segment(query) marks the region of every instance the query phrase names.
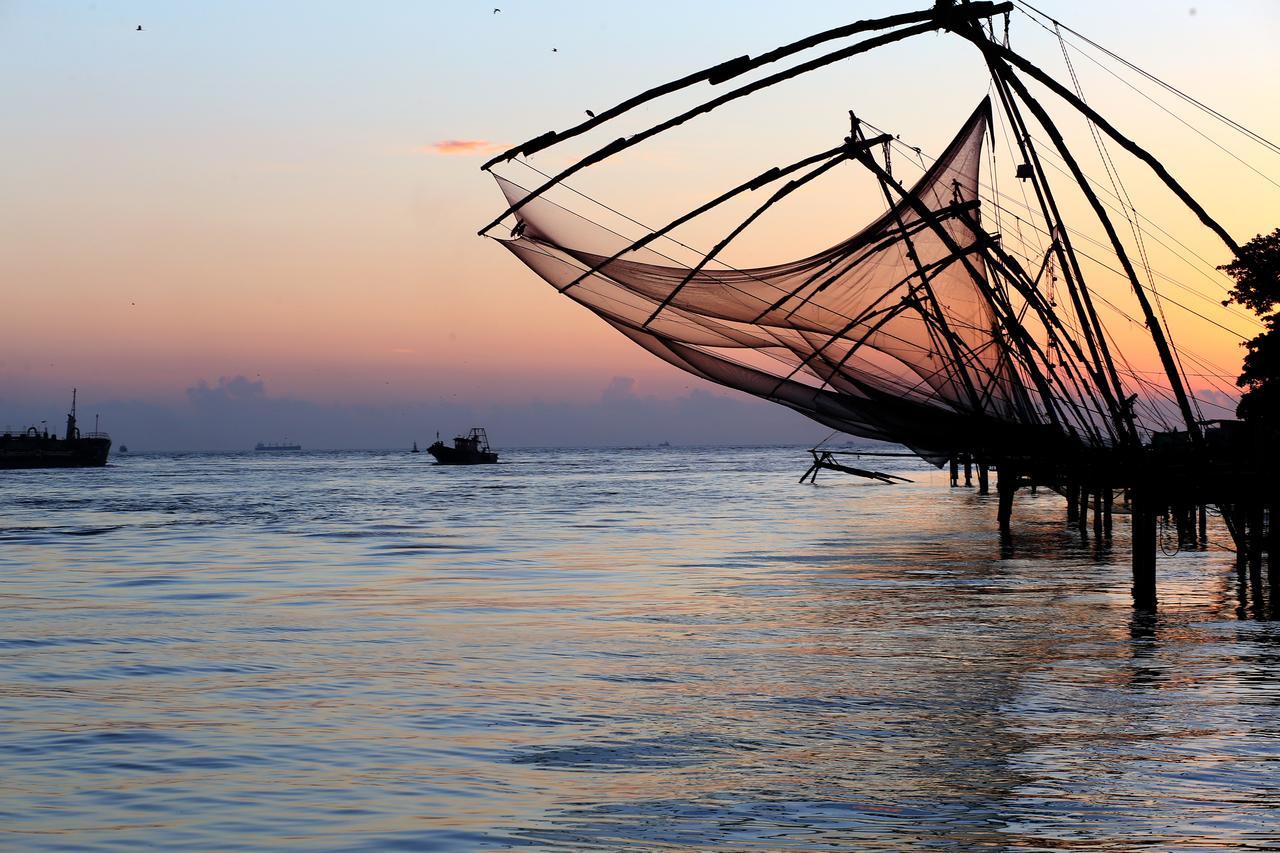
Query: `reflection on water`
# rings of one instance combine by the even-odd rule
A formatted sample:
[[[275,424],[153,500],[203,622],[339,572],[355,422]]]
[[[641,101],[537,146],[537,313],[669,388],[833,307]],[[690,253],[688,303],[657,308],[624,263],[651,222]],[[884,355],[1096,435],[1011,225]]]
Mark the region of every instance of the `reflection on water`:
[[[3,473],[0,531],[0,845],[34,849],[87,847],[471,849],[509,846],[652,849],[661,847],[905,849],[941,845],[1021,849],[1265,847],[1280,838],[1280,633],[1228,553],[1213,549],[1160,558],[1160,612],[1134,612],[1129,595],[1127,524],[1118,519],[1114,548],[1096,547],[1066,526],[1059,497],[1019,494],[1013,542],[1002,547],[994,529],[995,499],[946,488],[945,475],[903,462],[915,485],[888,487],[829,476],[814,487],[795,483],[806,459],[783,448],[504,453],[511,462],[478,469],[437,468],[405,454],[130,456],[101,471]]]

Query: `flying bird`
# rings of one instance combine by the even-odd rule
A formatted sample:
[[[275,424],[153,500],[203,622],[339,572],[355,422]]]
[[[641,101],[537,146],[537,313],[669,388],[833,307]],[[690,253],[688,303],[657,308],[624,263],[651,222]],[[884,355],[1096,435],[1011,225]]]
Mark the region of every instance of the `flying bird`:
[[[136,31],[143,31],[143,27],[140,25],[139,25],[136,27]]]
[[[592,118],[595,118],[596,116],[594,112],[588,109],[585,111],[588,116]]]
[[[558,52],[558,48],[554,48],[553,46],[552,51],[553,52]]]
[[[494,8],[492,14],[496,14],[500,12],[502,10],[499,8]]]

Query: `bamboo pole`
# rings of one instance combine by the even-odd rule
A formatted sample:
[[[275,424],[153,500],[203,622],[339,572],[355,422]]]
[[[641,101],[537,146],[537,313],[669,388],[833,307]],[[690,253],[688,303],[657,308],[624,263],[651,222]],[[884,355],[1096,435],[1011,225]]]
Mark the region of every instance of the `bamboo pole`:
[[[983,35],[980,30],[971,31],[963,25],[950,29],[957,34],[972,42],[986,55],[993,55],[1017,67],[1044,85],[1078,111],[1124,148],[1147,165],[1186,206],[1237,255],[1240,247],[1224,228],[1211,217],[1154,156],[1120,132],[1102,116],[1045,72],[1012,50],[992,42]]]
[[[1198,420],[1193,412],[1182,378],[1163,328],[1152,307],[1106,210],[1089,183],[1050,116],[1007,66],[998,66],[1001,74],[1017,92],[1021,100],[1030,108],[1068,166],[1107,234],[1135,293],[1185,422],[1193,442],[1200,443],[1202,438]]]
[[[938,13],[935,8],[872,19],[863,20],[815,34],[781,46],[756,57],[742,56],[709,67],[637,94],[564,131],[552,131],[530,139],[499,154],[482,165],[482,170],[488,171],[495,165],[522,155],[527,156],[579,135],[644,104],[704,81],[712,85],[717,85],[763,66],[831,41],[869,31],[888,29],[902,25],[933,21]],[[1013,8],[1011,3],[974,2],[965,12],[977,18],[1001,14]]]

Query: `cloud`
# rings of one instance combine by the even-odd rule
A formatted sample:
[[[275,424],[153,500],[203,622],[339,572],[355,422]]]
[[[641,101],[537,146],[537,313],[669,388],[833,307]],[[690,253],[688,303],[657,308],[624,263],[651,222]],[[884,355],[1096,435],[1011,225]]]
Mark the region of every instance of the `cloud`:
[[[431,154],[446,156],[471,156],[495,153],[506,148],[506,144],[485,140],[459,139],[448,139],[435,142],[426,146],[421,150]]]
[[[603,391],[601,397],[603,403],[617,403],[636,399],[635,391],[636,383],[634,379],[630,377],[617,376],[612,379],[607,387]]]
[[[265,395],[265,384],[261,381],[253,381],[242,375],[238,375],[232,378],[220,377],[216,386],[211,386],[202,379],[196,385],[186,389],[186,396],[194,405],[261,398]]]
[[[674,445],[813,443],[830,431],[785,408],[734,393],[727,395],[699,387],[672,399],[637,392],[639,383],[627,376],[613,377],[596,400],[587,402],[539,401],[507,404],[421,399],[369,404],[309,400],[275,394],[256,378],[234,376],[192,382],[184,397],[167,401],[93,400],[91,412],[102,414],[102,428],[133,450],[213,450],[250,451],[257,441],[295,440],[308,449],[341,448],[408,448],[413,441],[428,442],[437,430],[445,436],[464,433],[470,426],[486,426],[492,442],[502,448],[529,447],[641,446],[667,441]],[[15,406],[12,419],[38,423],[47,408]]]

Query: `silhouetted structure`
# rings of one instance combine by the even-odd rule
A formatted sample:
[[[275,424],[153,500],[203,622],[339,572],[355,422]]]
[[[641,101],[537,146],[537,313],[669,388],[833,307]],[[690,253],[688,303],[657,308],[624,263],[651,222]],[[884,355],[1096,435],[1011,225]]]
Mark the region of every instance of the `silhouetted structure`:
[[[255,445],[254,451],[259,452],[284,452],[299,451],[302,449],[300,444],[284,442],[276,443],[265,442],[260,442]]]
[[[104,432],[83,433],[78,429],[76,413],[76,392],[74,388],[72,406],[67,416],[65,433],[62,438],[33,426],[24,430],[0,432],[0,469],[15,469],[89,467],[103,466],[107,462],[111,445],[110,436]]]
[[[492,464],[498,462],[498,454],[490,449],[486,431],[482,428],[472,428],[467,436],[456,436],[451,448],[438,439],[426,449],[435,459],[438,464],[452,465]]]
[[[1193,355],[1175,347],[1111,215],[1123,215],[1136,236],[1141,227],[1121,185],[1117,205],[1104,202],[1064,140],[1056,122],[1023,81],[1033,79],[1086,119],[1101,151],[1108,138],[1150,169],[1166,188],[1235,254],[1239,246],[1155,157],[1086,104],[1072,73],[1074,92],[1008,47],[1008,16],[1015,5],[974,0],[845,25],[752,57],[744,55],[638,94],[564,131],[546,133],[502,153],[483,168],[540,152],[668,95],[702,83],[716,86],[822,45],[872,31],[877,34],[743,84],[642,131],[616,139],[551,175],[542,174],[531,187],[495,174],[508,206],[481,234],[513,217],[510,237],[499,242],[546,281],[655,355],[694,375],[774,401],[850,435],[899,442],[939,466],[951,463],[953,486],[963,462],[966,486],[976,465],[980,492],[989,491],[989,471],[997,471],[998,521],[1008,534],[1016,489],[1044,485],[1065,495],[1069,518],[1085,534],[1091,505],[1096,536],[1109,536],[1114,498],[1122,493],[1131,497],[1136,598],[1153,603],[1156,516],[1176,516],[1189,530],[1207,503],[1220,506],[1241,553],[1252,554],[1276,539],[1269,519],[1277,462],[1258,452],[1269,437],[1231,422],[1207,422],[1184,378],[1180,359]],[[895,171],[891,151],[919,152],[850,113],[850,133],[837,145],[754,175],[682,216],[632,239],[549,196],[570,177],[654,136],[770,86],[882,46],[938,30],[953,32],[978,48],[991,76],[993,96],[978,106],[943,153],[909,186]],[[890,209],[873,223],[832,247],[800,260],[756,268],[731,267],[719,257],[753,222],[799,189],[850,162],[871,174]],[[1091,290],[1037,138],[1059,159],[1103,231],[1138,313],[1129,315]],[[1017,146],[1016,178],[1030,189],[1032,216],[1017,219],[1017,229],[1041,220],[1047,246],[989,231],[982,212],[993,209],[999,231],[1002,198],[993,188],[984,200],[979,174],[995,109]],[[1155,390],[1114,348],[1097,302],[1146,328],[1169,387]],[[679,227],[731,201],[750,197],[764,199],[709,250],[696,250],[687,264],[674,259],[689,247],[669,236]],[[840,464],[817,451],[809,475]],[[1152,397],[1164,393],[1178,414],[1172,423]],[[1005,38],[997,38],[993,16],[1005,15]]]

